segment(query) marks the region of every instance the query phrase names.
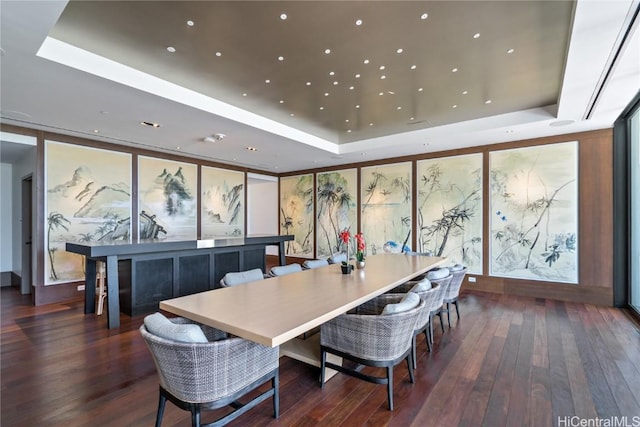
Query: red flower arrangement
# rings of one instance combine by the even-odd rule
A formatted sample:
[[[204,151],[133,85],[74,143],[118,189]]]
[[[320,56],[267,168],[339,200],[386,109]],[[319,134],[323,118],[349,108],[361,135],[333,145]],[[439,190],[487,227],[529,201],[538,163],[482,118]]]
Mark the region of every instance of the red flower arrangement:
[[[356,260],[360,262],[364,261],[365,255],[364,257],[364,252],[366,248],[365,239],[364,240],[364,236],[361,231],[360,233],[358,233],[354,236],[356,240],[357,244]]]

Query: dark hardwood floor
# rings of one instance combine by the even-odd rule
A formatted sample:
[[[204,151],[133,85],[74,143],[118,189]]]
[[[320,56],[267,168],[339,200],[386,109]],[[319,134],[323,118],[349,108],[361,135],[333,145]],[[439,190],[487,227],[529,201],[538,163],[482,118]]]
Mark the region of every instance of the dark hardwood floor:
[[[419,359],[415,385],[409,383],[405,363],[395,369],[395,411],[387,411],[386,388],[338,374],[321,390],[318,383],[319,369],[281,357],[281,416],[277,421],[272,418],[270,402],[266,402],[238,419],[233,425],[302,425],[349,426],[371,425],[416,426],[492,426],[512,425],[557,426],[559,418],[575,416],[585,419],[627,417],[628,425],[640,425],[640,335],[635,325],[618,309],[540,299],[470,292],[461,295],[460,308],[462,317],[442,334],[437,323],[434,352],[427,353],[423,335],[418,340]],[[84,315],[82,302],[33,307],[28,296],[22,296],[13,288],[1,288],[1,426],[153,426],[155,420],[158,386],[155,368],[150,355],[138,332],[143,316],[131,318],[122,314],[120,329],[107,330],[105,316]],[[189,414],[168,403],[163,426],[190,426]]]

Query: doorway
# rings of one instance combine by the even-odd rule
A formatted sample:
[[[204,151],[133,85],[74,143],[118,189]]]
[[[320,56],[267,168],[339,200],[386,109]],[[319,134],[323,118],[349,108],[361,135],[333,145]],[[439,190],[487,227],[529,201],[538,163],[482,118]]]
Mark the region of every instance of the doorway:
[[[21,294],[30,294],[32,282],[32,223],[32,173],[22,179],[21,206],[21,244],[22,252],[21,281],[20,288]]]

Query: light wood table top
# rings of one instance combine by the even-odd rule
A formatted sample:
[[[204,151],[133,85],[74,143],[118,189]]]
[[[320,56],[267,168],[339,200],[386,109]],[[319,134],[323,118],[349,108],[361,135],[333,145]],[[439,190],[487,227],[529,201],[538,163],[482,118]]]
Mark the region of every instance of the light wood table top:
[[[352,273],[347,275],[341,273],[340,265],[332,265],[234,286],[167,300],[160,302],[160,309],[219,329],[246,339],[272,347],[278,346],[375,297],[445,262],[447,258],[406,255],[402,254],[378,254],[366,258],[366,268],[362,270],[354,269]]]

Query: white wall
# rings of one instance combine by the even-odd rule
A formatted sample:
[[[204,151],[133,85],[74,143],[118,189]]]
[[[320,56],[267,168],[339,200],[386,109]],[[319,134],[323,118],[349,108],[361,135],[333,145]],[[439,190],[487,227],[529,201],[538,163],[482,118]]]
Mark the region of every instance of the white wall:
[[[247,234],[268,234],[275,235],[279,234],[278,217],[278,183],[277,178],[266,177],[254,174],[249,174],[247,181]],[[270,255],[277,255],[278,251],[277,247],[268,246],[266,252]]]
[[[13,263],[12,271],[21,276],[22,276],[22,221],[22,180],[31,173],[33,177],[32,205],[35,209],[36,179],[36,175],[35,171],[36,163],[36,148],[31,149],[26,154],[13,164],[13,171],[12,206],[12,226],[14,231],[12,241]],[[33,219],[35,222],[35,212],[33,212]],[[33,239],[37,238],[34,232]],[[33,243],[32,248],[37,247]]]
[[[13,227],[12,222],[13,204],[12,189],[13,185],[12,180],[12,165],[7,163],[0,163],[0,272],[8,272],[12,271],[13,261],[12,255]]]

